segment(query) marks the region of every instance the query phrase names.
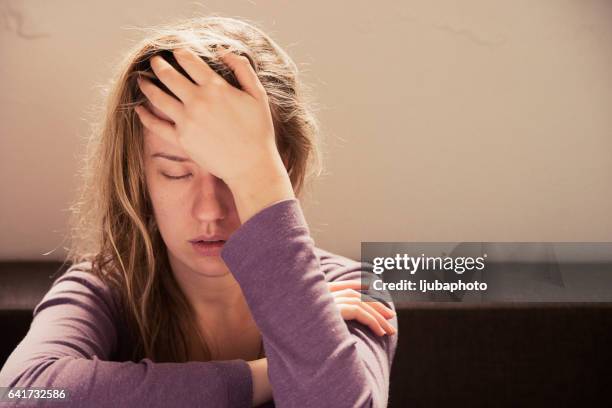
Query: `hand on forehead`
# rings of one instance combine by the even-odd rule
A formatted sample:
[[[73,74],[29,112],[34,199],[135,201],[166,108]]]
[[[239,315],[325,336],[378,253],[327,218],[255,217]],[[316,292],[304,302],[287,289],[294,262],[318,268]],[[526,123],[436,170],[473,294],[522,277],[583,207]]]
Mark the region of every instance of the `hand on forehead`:
[[[160,151],[170,154],[182,157],[188,156],[178,142],[174,143],[169,142],[168,140],[153,133],[148,129],[144,128],[145,137],[145,150],[153,154],[153,150]],[[174,124],[171,118],[169,117],[148,101],[143,104],[145,108],[159,118]]]
[[[147,109],[158,117],[167,121],[173,124],[175,124],[174,123],[170,117],[165,114],[160,110],[153,105],[148,101],[144,104]]]

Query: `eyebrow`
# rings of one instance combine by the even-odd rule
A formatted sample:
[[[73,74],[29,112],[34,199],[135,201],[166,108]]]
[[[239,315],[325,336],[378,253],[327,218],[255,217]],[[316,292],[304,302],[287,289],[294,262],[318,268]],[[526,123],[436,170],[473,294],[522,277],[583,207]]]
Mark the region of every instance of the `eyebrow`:
[[[192,160],[182,157],[172,155],[161,152],[153,154],[150,156],[154,158],[157,157],[162,158],[173,161],[178,162],[191,162]]]

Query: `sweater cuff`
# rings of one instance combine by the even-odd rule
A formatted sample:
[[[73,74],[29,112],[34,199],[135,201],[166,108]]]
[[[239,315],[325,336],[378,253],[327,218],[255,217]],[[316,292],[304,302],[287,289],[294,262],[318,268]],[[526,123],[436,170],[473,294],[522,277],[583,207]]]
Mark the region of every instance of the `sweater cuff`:
[[[228,406],[233,407],[252,407],[253,395],[253,384],[251,371],[248,364],[245,360],[235,359],[236,360],[218,361],[212,361],[205,363],[215,365],[220,374],[220,378],[224,379],[226,387]]]

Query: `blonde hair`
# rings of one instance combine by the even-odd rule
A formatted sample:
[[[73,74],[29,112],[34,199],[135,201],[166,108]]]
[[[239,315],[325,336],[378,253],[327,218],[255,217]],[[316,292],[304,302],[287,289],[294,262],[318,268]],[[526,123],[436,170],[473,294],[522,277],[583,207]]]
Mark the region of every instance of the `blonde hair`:
[[[210,359],[210,350],[203,340],[193,346],[199,334],[192,309],[171,273],[166,247],[156,225],[144,178],[143,136],[142,127],[133,108],[147,101],[135,82],[138,75],[145,75],[167,92],[171,93],[155,76],[149,65],[149,58],[160,54],[184,75],[189,77],[173,58],[171,50],[180,47],[190,48],[231,84],[240,87],[233,73],[216,57],[215,50],[222,46],[248,58],[268,94],[278,149],[286,162],[287,170],[295,192],[298,197],[307,181],[322,171],[317,139],[319,131],[307,90],[298,79],[298,70],[294,62],[275,42],[252,23],[228,17],[200,17],[153,29],[151,34],[127,54],[107,90],[105,111],[91,133],[82,171],[82,186],[76,201],[71,207],[71,229],[68,261],[73,264],[91,260],[92,272],[109,284],[118,295],[129,328],[135,342],[134,359],[149,358],[155,361],[185,362],[191,359],[194,348],[201,350],[201,360]]]

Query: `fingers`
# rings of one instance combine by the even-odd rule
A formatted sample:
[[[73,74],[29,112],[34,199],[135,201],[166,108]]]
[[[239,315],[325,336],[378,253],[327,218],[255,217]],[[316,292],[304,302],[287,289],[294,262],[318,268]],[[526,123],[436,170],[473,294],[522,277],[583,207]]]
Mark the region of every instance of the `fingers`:
[[[180,65],[198,85],[204,85],[210,81],[214,77],[218,75],[202,58],[189,49],[183,48],[173,50],[174,57]]]
[[[365,302],[361,302],[359,299],[352,297],[342,297],[335,299],[338,305],[342,304],[351,306],[355,306],[362,309],[367,315],[373,317],[377,323],[374,327],[375,332],[380,327],[383,331],[382,335],[386,333],[395,334],[396,331],[394,327],[389,323],[385,317],[371,306]],[[371,320],[369,317],[365,320],[361,319],[365,316],[359,312],[361,314],[357,316],[357,320],[365,324],[370,325],[372,324]]]
[[[174,123],[178,123],[182,116],[183,108],[182,103],[159,88],[149,80],[138,77],[137,81],[140,88],[143,93],[151,103],[158,109],[170,117]]]
[[[396,333],[395,327],[388,322],[382,315],[365,303],[361,302],[357,299],[353,298],[340,298],[338,301],[338,307],[342,316],[346,320],[356,320],[370,328],[379,335],[392,334]]]
[[[393,310],[382,303],[382,302],[374,300],[361,300],[363,303],[368,305],[383,315],[388,319],[394,317],[396,314]]]
[[[194,94],[196,86],[191,81],[178,71],[162,57],[157,55],[150,58],[150,64],[152,69],[159,80],[182,101],[186,103],[193,94]]]
[[[340,281],[328,282],[328,286],[330,289],[330,291],[340,290],[349,288],[357,290],[364,290],[368,289],[368,285],[357,280],[348,280],[346,281]]]
[[[357,305],[341,303],[337,305],[342,316],[344,320],[356,320],[372,329],[376,333],[381,336],[385,334],[384,330],[374,316],[370,315],[362,308]]]
[[[354,297],[366,302],[380,313],[381,313],[389,318],[395,316],[395,312],[390,308],[378,301],[374,300],[362,300],[364,295],[356,290],[367,289],[367,284],[361,284],[359,281],[354,280],[348,281],[329,282],[328,286],[335,297]]]
[[[360,305],[363,309],[371,315],[375,317],[378,322],[387,333],[391,334],[395,334],[396,330],[394,326],[389,323],[387,319],[380,313],[367,303],[361,302]]]
[[[243,90],[258,100],[264,100],[267,98],[267,94],[257,75],[252,67],[248,58],[244,56],[238,55],[230,51],[229,51],[219,57],[235,74]]]
[[[153,133],[162,137],[171,142],[176,143],[176,139],[174,127],[171,123],[165,120],[161,119],[155,115],[144,106],[140,105],[134,108],[142,124]]]
[[[395,316],[395,312],[381,302],[377,301],[362,301],[363,294],[356,290],[367,289],[368,284],[364,284],[357,280],[328,282],[328,286],[332,295],[345,320],[355,319],[371,328],[372,330],[380,335],[388,334],[395,334],[397,331],[393,325],[386,320]]]

